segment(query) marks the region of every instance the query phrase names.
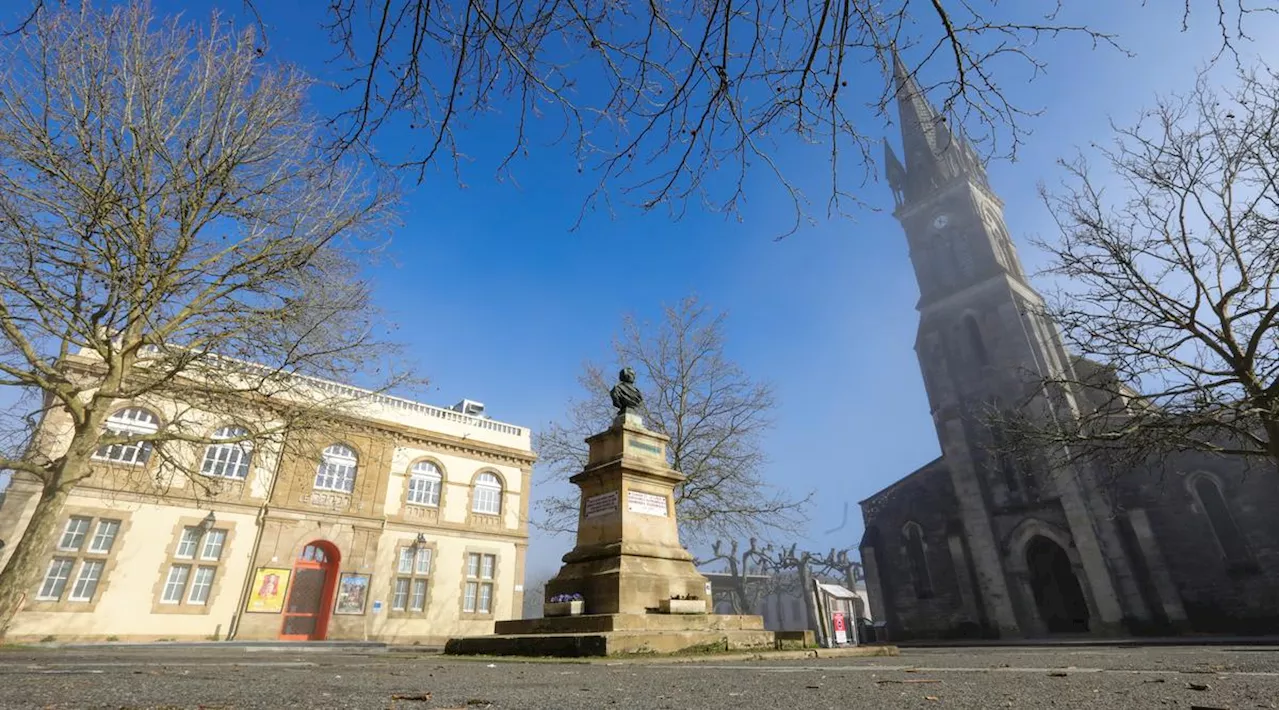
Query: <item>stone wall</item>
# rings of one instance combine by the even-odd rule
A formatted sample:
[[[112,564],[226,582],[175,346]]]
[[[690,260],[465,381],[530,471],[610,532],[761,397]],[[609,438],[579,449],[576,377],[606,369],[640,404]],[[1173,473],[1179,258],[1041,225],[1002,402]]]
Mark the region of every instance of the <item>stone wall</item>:
[[[1188,454],[1165,461],[1158,467],[1131,474],[1118,484],[1121,510],[1144,509],[1186,617],[1186,625],[1191,631],[1213,633],[1274,634],[1277,626],[1277,520],[1280,516],[1279,493],[1274,467],[1259,464],[1250,468],[1235,460],[1201,454]],[[1228,510],[1245,543],[1245,555],[1227,555],[1194,488],[1202,476],[1209,476],[1218,487]]]
[[[958,527],[959,512],[947,467],[937,460],[861,503],[866,530],[862,552],[865,562],[874,553],[878,589],[868,589],[872,595],[878,594],[891,639],[922,638],[952,638],[978,635],[980,622],[967,600],[960,580],[969,578],[968,574],[959,574],[947,533]],[[929,575],[928,593],[920,594],[916,584],[904,529],[911,523],[918,524],[922,532]]]

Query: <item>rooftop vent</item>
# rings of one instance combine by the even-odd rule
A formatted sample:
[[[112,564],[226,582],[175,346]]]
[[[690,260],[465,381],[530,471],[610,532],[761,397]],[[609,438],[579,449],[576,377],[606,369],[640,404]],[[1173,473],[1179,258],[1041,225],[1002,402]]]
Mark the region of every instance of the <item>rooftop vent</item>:
[[[465,399],[451,407],[452,410],[466,415],[480,417],[484,416],[485,406],[483,403]]]

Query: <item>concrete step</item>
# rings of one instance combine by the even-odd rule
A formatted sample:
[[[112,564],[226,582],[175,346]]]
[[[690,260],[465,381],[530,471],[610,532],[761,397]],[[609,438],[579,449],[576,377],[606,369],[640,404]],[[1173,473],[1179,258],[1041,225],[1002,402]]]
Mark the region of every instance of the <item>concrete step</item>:
[[[772,650],[775,646],[774,632],[759,630],[722,630],[718,631],[620,631],[596,633],[535,634],[493,635],[450,639],[446,644],[445,653],[455,655],[503,655],[528,656],[578,657],[644,654],[662,654],[746,650]]]
[[[502,635],[597,633],[628,631],[764,631],[764,624],[762,616],[748,615],[687,614],[600,614],[503,621],[495,622],[495,633]]]

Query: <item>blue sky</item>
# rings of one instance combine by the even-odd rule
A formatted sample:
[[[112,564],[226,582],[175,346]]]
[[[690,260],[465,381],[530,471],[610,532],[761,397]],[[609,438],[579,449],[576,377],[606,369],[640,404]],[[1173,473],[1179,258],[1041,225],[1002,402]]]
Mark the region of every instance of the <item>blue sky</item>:
[[[765,440],[768,479],[780,485],[819,492],[803,544],[814,548],[855,547],[863,530],[856,502],[939,455],[914,352],[916,288],[901,230],[887,211],[893,202],[882,181],[854,190],[874,208],[847,219],[824,220],[780,242],[773,239],[790,219],[790,206],[765,184],[749,195],[742,222],[692,210],[676,222],[663,213],[592,214],[578,232],[570,232],[588,184],[566,153],[546,146],[515,168],[520,185],[496,180],[483,148],[465,174],[465,190],[447,174],[432,174],[407,197],[402,227],[391,236],[395,263],[372,272],[377,299],[393,318],[431,386],[418,397],[445,406],[467,397],[485,402],[493,418],[535,428],[559,417],[577,391],[576,376],[584,359],[603,360],[624,313],[650,318],[691,292],[728,313],[728,352],[746,371],[776,386],[776,425]],[[1190,88],[1195,69],[1208,59],[1217,38],[1210,16],[1202,14],[1189,33],[1179,32],[1180,13],[1157,3],[1095,1],[1074,6],[1081,17],[1120,34],[1133,59],[1071,40],[1044,43],[1036,50],[1049,72],[1028,85],[1012,72],[1006,88],[1017,104],[1044,111],[1025,125],[1033,130],[1016,163],[996,162],[990,166],[991,183],[1006,203],[1007,224],[1030,271],[1040,260],[1026,245],[1026,235],[1051,232],[1052,225],[1035,192],[1037,181],[1057,182],[1055,159],[1109,138],[1108,117],[1127,122],[1159,93]],[[326,72],[324,34],[314,26],[323,3],[277,1],[263,4],[274,53],[319,75]],[[534,535],[528,567],[531,577],[551,574],[572,541]],[[1274,18],[1263,18],[1246,50],[1275,62],[1278,40]],[[824,160],[821,148],[791,145],[778,156],[794,170]],[[212,3],[155,2],[158,13],[182,7],[198,19]],[[492,126],[486,120],[468,137],[481,145]],[[540,489],[546,493],[568,484],[547,482],[539,472]],[[897,135],[890,126],[867,124],[867,131]],[[882,89],[869,74],[866,99]],[[389,155],[401,147],[392,139],[379,145]],[[239,1],[222,3],[233,13]]]

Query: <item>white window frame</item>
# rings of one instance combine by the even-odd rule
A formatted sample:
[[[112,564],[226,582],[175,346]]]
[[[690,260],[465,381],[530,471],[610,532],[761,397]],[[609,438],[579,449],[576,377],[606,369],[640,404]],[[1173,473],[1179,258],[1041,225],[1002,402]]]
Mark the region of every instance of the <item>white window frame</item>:
[[[414,612],[421,612],[425,610],[426,599],[427,595],[427,579],[419,577],[411,579],[408,610]]]
[[[217,573],[217,566],[200,565],[196,567],[189,577],[188,590],[186,596],[186,604],[201,606],[207,605]],[[202,592],[201,598],[197,599],[197,592]],[[207,578],[203,578],[204,573],[207,573]]]
[[[437,464],[424,460],[413,464],[409,477],[407,499],[408,504],[430,507],[439,507],[443,481],[443,473]]]
[[[89,558],[81,560],[76,580],[67,596],[67,601],[83,603],[91,601],[95,595],[105,569],[106,560]]]
[[[489,515],[501,515],[502,509],[503,486],[501,480],[495,473],[485,471],[477,475],[473,484],[472,505],[471,509],[473,513]]]
[[[36,599],[40,601],[60,601],[74,570],[76,559],[72,557],[62,557],[56,556],[51,559],[41,583]],[[55,576],[55,567],[59,570],[59,574]],[[51,581],[55,589],[50,590]]]
[[[199,545],[200,549],[199,559],[203,561],[218,561],[225,546],[227,535],[227,530],[219,528],[213,528],[204,532]],[[216,540],[216,547],[211,550],[212,543]]]
[[[321,461],[317,469],[314,484],[314,488],[318,490],[325,490],[349,494],[353,493],[357,474],[358,456],[353,449],[343,444],[334,443],[327,447],[322,454]]]
[[[467,580],[464,587],[463,613],[492,614],[495,584],[494,579],[496,567],[497,554],[469,552],[467,558]]]
[[[428,587],[434,555],[433,548],[413,545],[398,547],[396,569],[392,590],[392,611],[419,613],[425,611],[428,594]]]
[[[89,544],[87,552],[93,554],[108,554],[113,546],[122,524],[120,519],[99,519],[94,535]]]
[[[190,580],[193,565],[187,564],[173,564],[169,566],[160,602],[161,604],[176,605],[181,604],[186,592],[187,586]],[[185,572],[177,576],[178,572]]]
[[[158,431],[160,422],[157,416],[149,410],[141,407],[127,407],[109,416],[104,423],[104,430],[114,434],[134,434],[143,435],[152,434]],[[107,461],[117,464],[138,466],[145,465],[150,458],[153,448],[152,441],[132,441],[100,446],[91,457],[96,460]]]
[[[173,556],[178,559],[187,560],[195,559],[196,554],[202,548],[203,534],[203,530],[197,526],[187,526],[184,527],[177,547]]]
[[[77,552],[84,546],[84,542],[92,525],[93,518],[88,516],[71,516],[67,520],[57,546],[58,551]]]
[[[399,577],[394,580],[391,610],[396,611],[402,611],[406,610],[409,593],[411,578],[405,577]]]
[[[253,446],[251,441],[239,441],[241,442],[211,444],[207,447],[201,468],[201,474],[210,477],[225,478],[233,480],[246,480],[252,460]],[[226,425],[215,431],[212,438],[216,440],[248,436],[250,432],[247,428],[236,425]]]

